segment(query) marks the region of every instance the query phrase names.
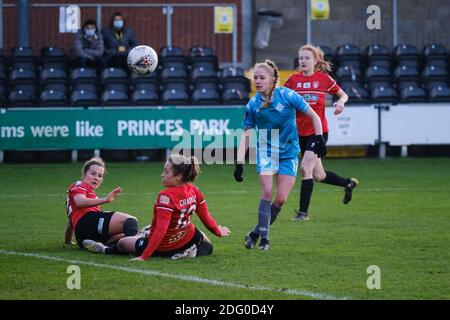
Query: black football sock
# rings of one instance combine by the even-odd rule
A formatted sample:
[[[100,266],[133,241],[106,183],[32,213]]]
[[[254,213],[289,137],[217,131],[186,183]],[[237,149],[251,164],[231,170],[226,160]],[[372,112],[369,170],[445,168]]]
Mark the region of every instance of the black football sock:
[[[134,218],[129,218],[127,219],[126,219],[123,225],[123,232],[125,236],[134,236],[137,234],[138,230],[138,223],[136,219]]]
[[[271,209],[271,214],[270,225],[272,225],[276,219],[279,214],[281,210],[282,209],[278,207],[273,203],[272,202]]]
[[[114,241],[105,249],[105,254],[121,254],[121,253],[118,249],[117,242],[118,244],[118,240]]]
[[[299,206],[300,212],[302,212],[307,213],[308,211],[309,206],[313,190],[314,184],[313,179],[303,179],[301,185],[300,198],[300,202]]]
[[[269,200],[260,199],[260,202],[258,210],[258,224],[255,228],[253,232],[254,233],[259,233],[262,239],[263,238],[267,238],[268,240],[269,234],[269,227],[271,212],[271,201]]]
[[[344,187],[348,185],[351,181],[349,178],[344,178],[339,176],[335,173],[330,171],[325,171],[326,175],[326,178],[321,182],[323,183]]]

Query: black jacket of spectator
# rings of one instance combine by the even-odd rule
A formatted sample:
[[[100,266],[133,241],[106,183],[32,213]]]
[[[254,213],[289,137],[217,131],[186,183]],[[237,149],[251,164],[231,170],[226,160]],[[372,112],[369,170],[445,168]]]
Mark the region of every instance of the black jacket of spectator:
[[[120,16],[121,18],[121,13],[115,13],[112,18],[109,26],[102,29],[103,36],[106,50],[106,56],[107,58],[114,55],[126,55],[130,49],[137,45],[137,41],[136,36],[134,32],[131,28],[125,26],[126,24],[124,19],[123,22],[123,27],[119,29],[114,26],[115,17]]]

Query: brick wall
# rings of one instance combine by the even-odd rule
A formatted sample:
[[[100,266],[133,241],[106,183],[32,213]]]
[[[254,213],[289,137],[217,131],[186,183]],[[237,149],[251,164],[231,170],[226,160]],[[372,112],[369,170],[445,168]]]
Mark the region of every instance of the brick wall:
[[[172,45],[182,47],[186,52],[194,45],[203,45],[212,47],[218,56],[220,62],[230,62],[232,58],[232,36],[227,34],[214,34],[214,8],[182,8],[175,8],[172,17]],[[134,0],[127,1],[123,0],[79,0],[75,1],[65,0],[34,1],[29,0],[29,44],[36,53],[44,46],[52,45],[64,48],[68,53],[72,47],[73,35],[66,33],[59,33],[59,7],[49,8],[35,7],[31,5],[41,3],[48,3],[66,5],[72,3],[82,4],[147,3],[155,3],[154,1]],[[128,26],[132,27],[136,33],[139,43],[150,45],[157,50],[166,45],[166,17],[162,12],[162,8],[104,7],[102,11],[102,26],[108,25],[113,12],[120,11],[123,15]],[[18,28],[17,16],[18,11],[17,7],[4,7],[4,52],[9,53],[12,47],[16,46],[18,42],[17,32]],[[240,6],[241,0],[202,1],[204,0],[160,0],[156,3],[187,3],[225,3],[236,4],[238,9],[237,15],[238,19],[238,39],[241,37]],[[96,8],[86,7],[81,7],[81,23],[88,18],[96,19]],[[238,60],[241,59],[240,50],[240,39],[238,42]],[[5,4],[16,4],[16,1],[8,0]]]

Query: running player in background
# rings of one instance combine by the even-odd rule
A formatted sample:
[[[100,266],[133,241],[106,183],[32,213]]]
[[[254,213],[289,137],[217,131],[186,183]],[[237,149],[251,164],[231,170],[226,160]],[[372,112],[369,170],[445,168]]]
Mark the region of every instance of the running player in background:
[[[343,112],[344,106],[348,99],[348,97],[335,81],[328,74],[331,70],[330,64],[324,60],[324,53],[320,48],[310,45],[305,45],[299,49],[299,66],[296,72],[287,79],[285,86],[299,93],[320,117],[323,129],[323,136],[326,144],[328,137],[328,125],[325,113],[326,98],[326,94],[335,95],[339,98],[334,104],[335,109],[333,114],[337,115]],[[300,193],[299,210],[296,210],[296,215],[293,220],[300,221],[309,220],[308,210],[313,190],[313,181],[339,186],[344,188],[345,193],[342,203],[347,204],[351,201],[353,189],[357,186],[358,182],[356,178],[344,178],[331,171],[326,171],[319,156],[314,151],[315,135],[313,125],[310,119],[301,113],[297,111],[297,126],[302,156],[301,166],[302,176],[302,180]]]
[[[192,222],[192,216],[195,211],[206,228],[218,237],[224,237],[229,235],[230,231],[227,227],[218,225],[210,214],[204,197],[200,190],[192,184],[200,172],[198,161],[195,157],[188,158],[173,154],[165,164],[161,177],[162,183],[166,188],[159,193],[153,207],[153,219],[150,227],[149,234],[123,238],[117,244],[120,253],[132,253],[139,257],[132,259],[142,261],[148,259],[152,256],[165,256],[174,259],[203,256],[212,254],[213,248],[211,242],[205,234],[194,226]],[[108,247],[101,243],[86,239],[83,244],[90,251],[96,253],[108,253]]]
[[[83,240],[88,239],[112,244],[110,251],[116,250],[114,243],[122,237],[135,235],[138,231],[138,223],[136,218],[128,214],[119,212],[109,211],[101,211],[100,205],[114,201],[122,190],[119,186],[103,198],[98,198],[95,191],[101,184],[103,180],[105,172],[105,164],[101,158],[93,158],[84,163],[82,170],[82,180],[74,183],[70,185],[67,192],[66,211],[69,219],[65,233],[65,243],[70,244],[73,232],[73,230],[78,244],[81,248]]]
[[[259,176],[261,192],[261,197],[258,210],[258,223],[254,229],[245,236],[245,247],[251,249],[256,245],[257,239],[261,236],[259,248],[266,251],[269,247],[269,227],[275,220],[287,198],[295,182],[298,164],[299,144],[295,119],[297,111],[301,112],[313,123],[315,136],[314,137],[315,144],[314,151],[320,156],[326,156],[326,147],[322,135],[322,128],[319,116],[308,105],[303,98],[290,89],[277,87],[279,76],[278,69],[273,61],[267,60],[263,63],[256,63],[253,72],[253,79],[257,93],[247,104],[243,124],[245,132],[242,137],[238,151],[237,161],[234,173],[235,179],[240,183],[243,179],[243,165],[252,127],[257,129],[257,172]],[[276,176],[276,197],[272,203],[273,176]]]

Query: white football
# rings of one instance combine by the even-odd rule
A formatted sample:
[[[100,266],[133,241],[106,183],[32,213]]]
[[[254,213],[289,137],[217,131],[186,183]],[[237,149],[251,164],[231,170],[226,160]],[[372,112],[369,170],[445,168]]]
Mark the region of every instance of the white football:
[[[156,68],[158,64],[158,55],[152,47],[145,45],[140,45],[133,48],[129,53],[127,58],[127,62],[129,67],[132,72],[138,75],[144,75],[153,72]]]

